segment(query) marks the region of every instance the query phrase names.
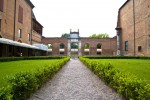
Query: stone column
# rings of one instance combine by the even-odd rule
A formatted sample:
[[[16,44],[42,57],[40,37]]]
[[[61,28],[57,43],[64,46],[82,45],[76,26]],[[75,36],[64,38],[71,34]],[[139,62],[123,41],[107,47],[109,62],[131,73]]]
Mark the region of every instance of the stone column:
[[[70,39],[68,39],[68,51],[67,55],[70,56],[71,44]]]
[[[78,43],[78,55],[81,56],[82,55],[81,50],[82,44],[80,40]]]

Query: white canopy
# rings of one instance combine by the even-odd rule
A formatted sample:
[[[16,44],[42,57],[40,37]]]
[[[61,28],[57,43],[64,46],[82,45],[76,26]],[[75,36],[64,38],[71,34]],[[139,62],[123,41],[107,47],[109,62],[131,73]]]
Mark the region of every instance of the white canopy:
[[[47,45],[45,48],[45,45],[41,44],[39,45],[41,46],[35,45],[30,45],[25,43],[21,43],[16,41],[8,40],[10,39],[0,38],[0,43],[11,45],[16,46],[28,48],[42,50],[47,51],[48,49]],[[46,47],[47,47],[47,48],[46,49]]]

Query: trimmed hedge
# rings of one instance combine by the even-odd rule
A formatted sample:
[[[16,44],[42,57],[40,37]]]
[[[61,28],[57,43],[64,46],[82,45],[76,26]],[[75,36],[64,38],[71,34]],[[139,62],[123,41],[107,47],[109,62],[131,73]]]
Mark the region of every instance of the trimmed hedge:
[[[9,83],[10,83],[10,86],[6,88],[1,88],[0,91],[0,100],[25,100],[31,96],[35,91],[41,87],[43,83],[44,83],[48,80],[52,78],[54,74],[58,72],[63,66],[64,65],[68,62],[70,58],[68,57],[65,58],[60,60],[59,59],[58,63],[51,65],[46,65],[38,69],[32,71],[26,72],[21,72],[14,75],[15,76],[10,76],[7,78]]]
[[[144,82],[141,80],[139,80],[136,78],[131,77],[129,74],[125,73],[122,72],[117,69],[110,64],[104,65],[102,64],[98,61],[92,61],[89,59],[83,57],[79,57],[82,62],[99,77],[103,79],[106,83],[107,84],[111,87],[115,89],[118,93],[122,94],[125,98],[125,99],[129,100],[127,99],[142,100],[149,100],[150,96],[150,84],[146,84],[146,82]]]
[[[83,56],[84,58],[93,59],[150,59],[150,57],[144,56]]]
[[[7,62],[12,61],[25,60],[35,60],[48,59],[62,59],[66,57],[67,56],[32,56],[28,57],[4,57],[0,58],[0,62]]]

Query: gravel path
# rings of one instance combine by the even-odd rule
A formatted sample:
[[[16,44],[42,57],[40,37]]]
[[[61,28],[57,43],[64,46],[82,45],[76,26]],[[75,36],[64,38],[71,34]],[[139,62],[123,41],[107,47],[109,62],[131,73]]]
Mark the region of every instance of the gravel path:
[[[123,100],[122,97],[117,94],[117,93],[107,86],[95,75],[85,66],[77,59],[71,59],[54,77],[53,79],[48,82],[39,90],[28,100]]]

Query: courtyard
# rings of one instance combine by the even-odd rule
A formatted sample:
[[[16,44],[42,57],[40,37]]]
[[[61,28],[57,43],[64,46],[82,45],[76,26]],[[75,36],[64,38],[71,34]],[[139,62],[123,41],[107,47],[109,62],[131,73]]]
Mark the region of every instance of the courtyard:
[[[118,58],[112,57],[107,57],[107,59],[103,59],[100,57],[80,57],[79,56],[80,60],[74,56],[73,58],[63,57],[49,57],[49,59],[45,57],[40,57],[32,60],[22,60],[16,61],[0,62],[0,75],[3,77],[0,77],[0,92],[2,92],[0,98],[2,98],[4,90],[7,94],[6,90],[9,87],[14,87],[14,85],[17,90],[14,90],[13,91],[17,93],[13,97],[11,96],[13,92],[9,92],[6,96],[10,96],[14,100],[18,98],[22,98],[23,100],[29,98],[29,100],[71,100],[69,99],[76,100],[123,100],[128,98],[132,99],[139,98],[149,98],[150,88],[149,86],[150,82],[150,78],[149,74],[150,72],[149,67],[150,63],[149,61],[150,57],[144,58],[138,58],[134,57],[131,59],[125,59],[122,57]],[[117,84],[119,84],[121,91],[125,91],[123,87],[127,88],[125,95],[124,92],[120,92],[116,87],[112,86]],[[19,96],[17,91],[22,88],[25,89],[19,91],[23,93]],[[31,92],[30,88],[35,88],[35,90]],[[27,97],[21,95],[29,94]],[[139,93],[142,89],[143,93]],[[127,89],[132,86],[132,89]],[[127,93],[131,93],[133,95],[130,95]],[[37,85],[40,88],[36,88]],[[13,88],[9,88],[11,91]],[[133,90],[139,88],[139,90]],[[37,81],[41,80],[41,82]],[[94,73],[90,72],[93,71]]]

